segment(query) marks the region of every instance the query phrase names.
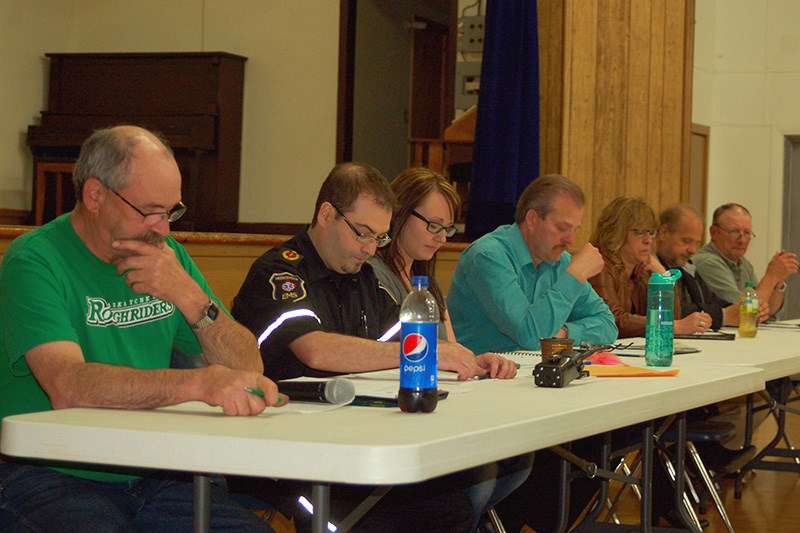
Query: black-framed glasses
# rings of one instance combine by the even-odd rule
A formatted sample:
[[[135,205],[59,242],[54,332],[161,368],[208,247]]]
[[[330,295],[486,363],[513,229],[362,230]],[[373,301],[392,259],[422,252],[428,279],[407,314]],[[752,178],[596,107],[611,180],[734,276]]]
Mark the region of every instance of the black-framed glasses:
[[[415,210],[412,210],[410,214],[426,223],[427,225],[426,227],[427,231],[433,234],[437,234],[444,231],[447,238],[453,237],[457,232],[457,227],[454,225],[449,226],[445,226],[439,223],[430,220],[425,217]]]
[[[381,235],[375,236],[359,232],[356,227],[352,224],[338,207],[332,204],[331,204],[337,212],[346,223],[356,236],[359,241],[365,244],[375,244],[379,249],[387,245],[391,242],[391,237],[385,233]]]
[[[168,211],[146,213],[141,210],[116,191],[108,189],[134,210],[143,217],[142,222],[148,225],[154,225],[164,220],[166,220],[171,223],[176,221],[182,217],[187,210],[187,206],[183,202],[179,202]]]
[[[644,238],[645,235],[649,235],[651,238],[655,238],[658,232],[658,229],[646,229],[634,228],[630,230],[633,234],[635,236],[639,238]]]
[[[723,228],[718,224],[715,223],[711,225],[718,227],[717,228],[721,231],[732,237],[743,238],[748,239],[752,239],[756,238],[755,233],[749,230],[727,229]]]

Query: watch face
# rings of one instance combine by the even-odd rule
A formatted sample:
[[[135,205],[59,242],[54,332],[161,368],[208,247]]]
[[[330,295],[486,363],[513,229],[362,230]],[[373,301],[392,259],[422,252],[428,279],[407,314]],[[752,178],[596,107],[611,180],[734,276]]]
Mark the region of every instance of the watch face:
[[[213,321],[217,319],[219,312],[219,308],[215,303],[211,303],[208,308],[206,312],[206,316],[210,318]]]

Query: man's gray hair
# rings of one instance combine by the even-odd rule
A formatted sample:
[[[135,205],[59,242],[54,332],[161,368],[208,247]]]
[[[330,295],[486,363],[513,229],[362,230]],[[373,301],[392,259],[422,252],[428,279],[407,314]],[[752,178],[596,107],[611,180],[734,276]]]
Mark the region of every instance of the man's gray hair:
[[[89,178],[96,178],[108,189],[112,191],[119,191],[128,184],[132,156],[135,148],[149,134],[153,135],[164,147],[167,153],[172,154],[167,142],[160,134],[151,132],[137,127],[123,126],[96,130],[83,144],[73,172],[73,182],[77,201],[82,201],[83,186]]]

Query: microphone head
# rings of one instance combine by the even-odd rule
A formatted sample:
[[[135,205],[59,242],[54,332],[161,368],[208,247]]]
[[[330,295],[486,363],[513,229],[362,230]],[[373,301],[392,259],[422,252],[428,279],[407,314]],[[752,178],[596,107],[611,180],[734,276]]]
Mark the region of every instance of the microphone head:
[[[352,381],[345,378],[333,378],[328,381],[324,388],[324,396],[326,401],[332,404],[347,404],[352,402],[355,397],[355,387]]]

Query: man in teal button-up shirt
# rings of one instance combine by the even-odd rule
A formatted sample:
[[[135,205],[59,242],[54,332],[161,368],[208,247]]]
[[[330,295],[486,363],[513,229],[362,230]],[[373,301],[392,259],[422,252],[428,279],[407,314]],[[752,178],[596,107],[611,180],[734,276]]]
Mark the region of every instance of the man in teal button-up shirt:
[[[603,269],[603,260],[596,248],[587,242],[572,257],[566,250],[573,242],[576,230],[580,227],[585,199],[582,190],[568,178],[558,175],[548,175],[536,179],[523,192],[517,204],[514,224],[503,226],[477,240],[464,251],[454,273],[447,300],[448,307],[456,335],[460,342],[476,353],[491,351],[533,350],[540,347],[539,339],[549,337],[571,337],[577,342],[610,343],[616,339],[618,331],[610,310],[586,280]]]

